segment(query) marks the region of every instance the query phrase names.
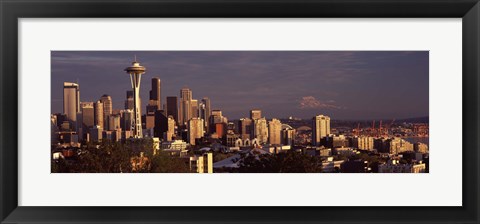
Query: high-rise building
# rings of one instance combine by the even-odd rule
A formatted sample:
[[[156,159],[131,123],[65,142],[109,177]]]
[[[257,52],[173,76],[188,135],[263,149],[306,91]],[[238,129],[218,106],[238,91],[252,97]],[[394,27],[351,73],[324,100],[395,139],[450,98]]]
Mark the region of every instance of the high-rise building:
[[[145,67],[140,65],[140,63],[136,61],[136,57],[133,63],[132,61],[132,65],[124,69],[125,72],[130,75],[131,84],[132,86],[134,106],[133,111],[134,109],[134,122],[133,137],[136,138],[142,138],[142,130],[141,113],[140,90],[141,76],[145,73],[146,69]]]
[[[219,133],[219,129],[221,126],[222,133],[226,131],[226,124],[228,123],[228,119],[222,115],[222,111],[220,110],[212,110],[211,115],[209,119],[209,123],[210,133],[215,133],[216,131],[218,135]]]
[[[191,145],[195,145],[195,140],[204,137],[204,132],[203,127],[204,129],[203,119],[197,118],[191,118],[188,122],[188,140]]]
[[[108,116],[108,121],[109,119],[108,126],[108,130],[111,131],[116,131],[117,129],[121,129],[121,118],[120,114],[112,114]]]
[[[258,140],[260,144],[266,144],[268,140],[268,133],[267,120],[264,118],[254,119],[254,137]]]
[[[109,127],[109,117],[112,113],[112,99],[109,95],[105,94],[101,96],[100,101],[103,103],[104,111],[103,115],[104,119],[104,125],[105,127]]]
[[[168,124],[166,135],[164,138],[167,141],[172,141],[172,140],[175,135],[175,123],[176,123],[172,116],[168,116],[167,124]]]
[[[178,120],[178,100],[176,96],[167,96],[166,101],[167,101],[166,108],[167,116],[172,116],[176,123]]]
[[[104,118],[103,116],[104,112],[103,103],[100,101],[96,101],[98,102],[94,103],[94,121],[95,125],[100,127],[103,130],[105,128],[104,123]]]
[[[199,104],[197,99],[192,99],[191,102],[191,107],[192,115],[192,119],[193,117],[195,118],[199,118]]]
[[[262,118],[262,114],[261,110],[257,109],[252,109],[254,110],[250,110],[250,119],[254,120]]]
[[[312,120],[312,144],[315,145],[320,145],[321,139],[326,136],[330,135],[330,117],[322,115],[317,115],[319,116],[315,116]]]
[[[81,107],[83,126],[84,124],[85,128],[90,128],[94,126],[94,103],[92,102],[81,102],[80,107]]]
[[[133,111],[134,105],[133,91],[131,90],[127,90],[126,92],[125,109],[129,109]]]
[[[208,121],[210,117],[211,113],[211,103],[209,98],[205,97],[201,100],[202,105],[203,105],[201,109],[200,107],[201,113],[201,114],[200,118],[204,119],[205,123],[205,129],[208,130],[209,130],[209,123]]]
[[[127,131],[128,131],[132,130],[133,118],[133,110],[130,109],[120,110],[121,118],[121,129]]]
[[[272,119],[269,123],[268,127],[269,133],[269,143],[273,145],[277,145],[281,144],[282,127],[282,123],[277,119]]]
[[[90,140],[94,142],[100,142],[102,139],[103,128],[98,125],[94,125],[92,129],[90,129]]]
[[[179,123],[182,125],[186,124],[190,119],[192,117],[191,104],[192,96],[192,92],[190,89],[186,88],[182,88],[180,92],[180,110]]]
[[[71,127],[76,127],[77,113],[80,112],[80,96],[79,85],[76,83],[68,82],[64,82],[63,91],[63,106],[64,110],[63,111],[71,125]]]
[[[288,145],[293,146],[296,132],[297,131],[290,126],[288,125],[283,124],[285,125],[282,125],[282,144],[284,145]]]
[[[152,88],[150,92],[150,101],[155,101],[151,103],[153,104],[151,105],[155,105],[157,106],[157,110],[161,110],[162,109],[161,98],[161,81],[159,78],[155,77],[151,79],[151,88]]]
[[[154,116],[154,137],[158,137],[159,139],[163,139],[165,135],[165,134],[168,130],[168,118],[163,110],[156,110]]]
[[[156,105],[155,105],[150,104],[146,106],[145,127],[146,129],[150,129],[155,127],[155,114],[158,110]]]
[[[215,133],[218,138],[223,138],[226,133],[226,128],[227,130],[226,123],[216,123],[213,125],[211,126],[215,129],[211,132],[214,133]]]
[[[239,133],[243,141],[244,140],[253,138],[252,133],[253,135],[252,124],[252,120],[248,118],[241,118],[239,122]]]
[[[106,118],[110,115],[112,114],[112,100],[111,96],[104,94],[100,99],[100,100],[103,104],[104,108],[104,118]]]

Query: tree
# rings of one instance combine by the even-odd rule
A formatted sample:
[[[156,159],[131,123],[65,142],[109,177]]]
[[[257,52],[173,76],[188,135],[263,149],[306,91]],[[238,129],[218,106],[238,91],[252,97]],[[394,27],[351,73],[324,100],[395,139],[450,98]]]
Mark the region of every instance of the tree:
[[[186,173],[190,172],[190,168],[187,160],[176,156],[172,156],[167,153],[168,152],[161,151],[152,157],[151,161],[151,165],[150,172],[155,173]]]
[[[253,154],[249,153],[243,154],[239,160],[239,172],[244,173],[316,173],[322,171],[322,163],[320,158],[293,151],[286,151],[288,152],[277,154]]]

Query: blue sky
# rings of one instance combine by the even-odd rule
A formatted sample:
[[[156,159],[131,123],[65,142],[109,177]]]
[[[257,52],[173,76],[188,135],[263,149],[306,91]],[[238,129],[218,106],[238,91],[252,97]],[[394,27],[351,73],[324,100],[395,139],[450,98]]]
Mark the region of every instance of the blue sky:
[[[267,118],[285,118],[289,116],[304,118],[310,118],[317,114],[329,115],[333,119],[395,119],[425,116],[429,114],[429,55],[428,51],[127,51],[52,51],[52,83],[52,113],[62,112],[63,98],[62,91],[63,81],[79,81],[81,101],[96,101],[104,94],[112,95],[114,109],[123,109],[126,92],[131,88],[129,76],[122,70],[130,65],[135,55],[140,63],[148,69],[141,82],[141,96],[144,107],[148,100],[151,77],[160,77],[162,84],[162,104],[167,96],[179,96],[181,87],[190,87],[196,100],[208,96],[211,100],[213,109],[221,109],[230,120],[248,116],[249,109],[259,108]]]

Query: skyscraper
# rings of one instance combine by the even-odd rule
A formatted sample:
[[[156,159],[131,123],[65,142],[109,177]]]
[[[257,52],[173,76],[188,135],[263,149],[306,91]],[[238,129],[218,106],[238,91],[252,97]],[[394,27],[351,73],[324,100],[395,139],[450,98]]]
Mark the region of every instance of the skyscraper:
[[[286,124],[282,124],[282,144],[284,145],[288,145],[293,146],[294,144],[295,137],[296,133],[296,130],[291,127],[292,126]]]
[[[150,104],[146,106],[145,123],[145,127],[146,129],[150,129],[155,127],[155,115],[158,110],[157,105],[154,105]]]
[[[168,118],[163,110],[156,110],[154,114],[154,137],[157,137],[164,140],[165,134],[168,130]]]
[[[188,119],[189,121],[192,116],[191,105],[192,96],[192,92],[190,89],[186,88],[182,88],[180,92],[180,107],[179,124],[183,125],[187,123]]]
[[[252,131],[252,120],[248,118],[241,118],[239,122],[239,132],[241,136],[242,140],[250,139],[253,138]]]
[[[105,94],[101,96],[100,101],[103,103],[104,111],[103,115],[104,119],[104,124],[106,130],[108,126],[109,128],[109,117],[112,113],[112,99],[109,95]]]
[[[268,127],[269,133],[269,143],[273,145],[277,145],[281,144],[282,125],[279,119],[272,119],[269,123]]]
[[[252,109],[254,110],[250,110],[250,119],[254,120],[259,119],[263,116],[262,115],[261,110],[257,109]]]
[[[121,126],[122,130],[126,131],[130,131],[132,130],[133,118],[133,110],[130,109],[120,110],[121,118]]]
[[[176,123],[178,120],[178,98],[175,96],[168,96],[167,95],[166,102],[167,100],[166,107],[167,116],[172,116]]]
[[[261,145],[267,143],[268,139],[268,133],[267,120],[264,118],[254,119],[254,130],[253,128],[254,133],[254,137],[257,138]]]
[[[101,101],[97,101],[94,105],[94,121],[95,125],[100,127],[102,130],[105,129],[104,123],[104,119],[103,115],[104,111],[103,103]]]
[[[127,90],[126,93],[125,107],[123,108],[133,110],[134,106],[133,91],[131,90]]]
[[[100,99],[100,100],[103,104],[104,108],[104,117],[106,118],[110,115],[112,114],[112,100],[111,96],[104,94]]]
[[[161,110],[162,109],[161,98],[161,81],[159,78],[155,77],[151,79],[151,88],[152,88],[150,92],[150,101],[153,101],[149,104],[153,105],[155,105],[157,106],[157,110]]]
[[[80,98],[79,85],[76,83],[68,82],[64,82],[63,93],[63,106],[64,110],[63,111],[71,125],[71,126],[76,127],[77,113],[80,112]]]
[[[134,124],[133,137],[136,138],[142,138],[142,130],[141,113],[140,90],[141,76],[145,73],[146,69],[145,67],[140,65],[140,63],[136,61],[136,57],[135,60],[130,67],[125,68],[126,73],[130,75],[130,78],[133,92],[134,108]]]
[[[199,109],[201,110],[200,117],[201,118],[204,120],[205,126],[205,130],[209,130],[209,121],[208,123],[211,113],[211,103],[209,98],[205,97],[201,100],[201,104],[204,105]]]
[[[174,120],[173,116],[168,116],[167,124],[168,124],[166,135],[164,138],[164,140],[168,141],[172,141],[172,140],[175,135],[175,125],[176,121]]]
[[[81,105],[82,118],[83,124],[85,127],[86,128],[91,128],[95,125],[94,120],[95,122],[94,115],[94,103],[92,102],[81,102],[80,107]],[[87,130],[89,129],[84,129]]]
[[[198,118],[199,116],[199,104],[197,99],[192,99],[191,101],[191,105],[192,117]]]
[[[121,129],[121,118],[120,114],[113,114],[108,117],[109,122],[108,123],[108,130],[111,131],[116,131],[117,129]]]
[[[330,133],[330,117],[322,115],[318,115],[314,117],[313,116],[312,123],[313,121],[312,128],[312,144],[315,145],[319,145],[321,140],[321,138],[328,136]]]
[[[203,119],[197,118],[191,118],[188,122],[188,140],[191,145],[196,145],[195,140],[204,137],[204,132],[203,127],[204,129]]]

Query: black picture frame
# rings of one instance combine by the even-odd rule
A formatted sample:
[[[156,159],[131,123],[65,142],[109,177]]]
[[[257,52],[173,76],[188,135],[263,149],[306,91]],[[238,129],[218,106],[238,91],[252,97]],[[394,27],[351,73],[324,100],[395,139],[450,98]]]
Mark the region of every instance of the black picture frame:
[[[479,223],[479,176],[479,119],[480,29],[480,5],[477,0],[285,0],[257,0],[145,0],[141,1],[129,0],[110,1],[78,0],[0,0],[0,13],[1,17],[0,34],[1,40],[0,113],[0,223]],[[99,18],[168,17],[179,17],[194,18],[199,17],[224,18],[233,17],[264,18],[323,17],[376,18],[462,18],[463,45],[462,110],[463,137],[462,141],[463,163],[463,206],[459,207],[28,207],[18,206],[18,114],[18,18],[75,18],[77,17]],[[242,198],[241,192],[233,193]]]

